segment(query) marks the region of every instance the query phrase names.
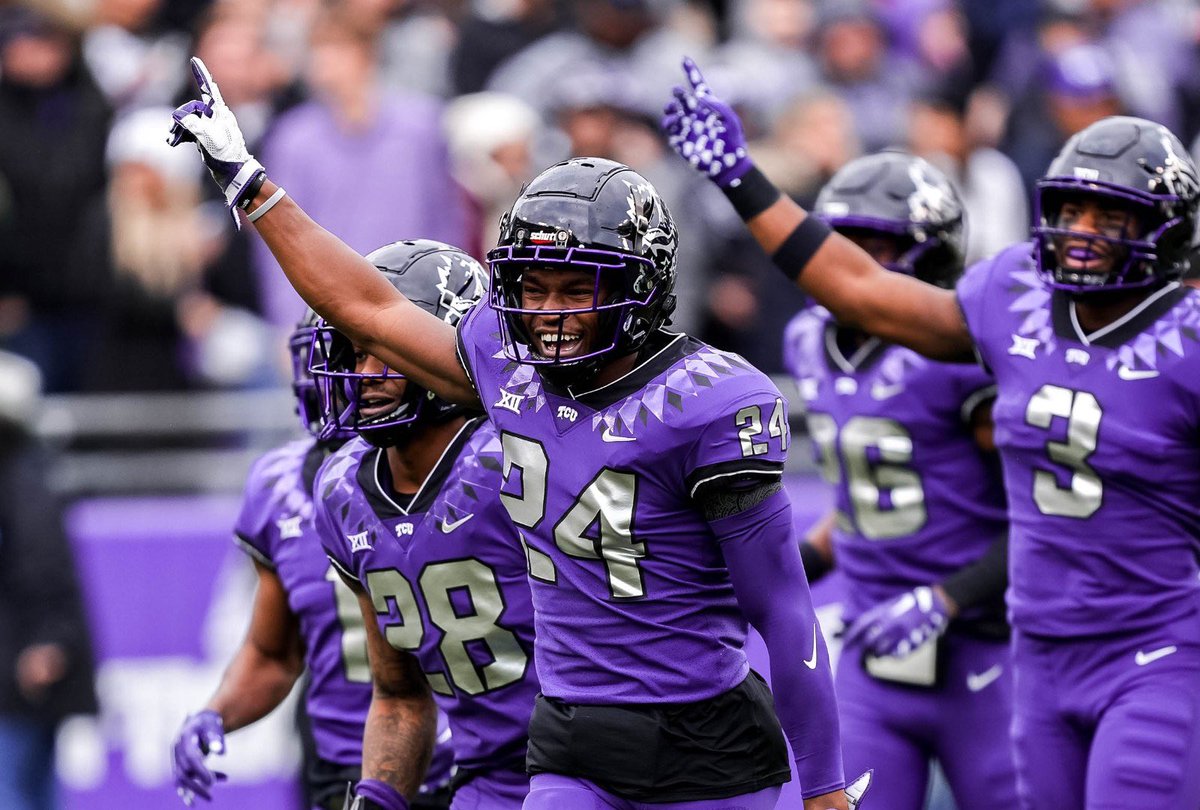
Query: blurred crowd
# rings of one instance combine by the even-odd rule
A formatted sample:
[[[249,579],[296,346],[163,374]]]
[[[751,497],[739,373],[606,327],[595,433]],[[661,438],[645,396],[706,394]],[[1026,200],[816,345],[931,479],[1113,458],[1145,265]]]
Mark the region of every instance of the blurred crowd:
[[[723,200],[667,150],[655,124],[685,53],[698,59],[717,94],[735,102],[751,130],[758,163],[803,204],[848,159],[889,145],[906,148],[938,164],[959,184],[969,212],[970,260],[1026,238],[1031,186],[1069,135],[1103,116],[1125,112],[1158,120],[1200,148],[1200,6],[1185,0],[524,0],[0,0],[0,346],[34,360],[50,391],[239,388],[277,384],[285,374],[282,334],[302,308],[252,229],[236,230],[194,154],[164,145],[171,108],[192,95],[186,60],[193,53],[205,59],[268,173],[321,223],[362,253],[397,239],[420,236],[449,241],[481,257],[494,238],[498,217],[526,180],[554,160],[585,153],[626,162],[655,182],[681,225],[680,305],[674,324],[775,372],[782,370],[777,335],[801,302],[795,288],[769,269]]]

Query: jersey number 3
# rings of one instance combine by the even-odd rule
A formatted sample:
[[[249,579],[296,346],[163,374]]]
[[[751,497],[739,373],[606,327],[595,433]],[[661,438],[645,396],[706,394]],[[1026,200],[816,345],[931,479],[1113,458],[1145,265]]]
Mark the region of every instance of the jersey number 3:
[[[1086,460],[1096,449],[1102,411],[1093,394],[1045,384],[1030,398],[1025,415],[1026,423],[1036,428],[1049,429],[1055,417],[1067,419],[1066,442],[1050,441],[1046,443],[1047,454],[1052,462],[1070,469],[1070,485],[1062,488],[1055,472],[1040,469],[1034,470],[1033,487],[1034,500],[1042,514],[1083,519],[1089,517],[1101,507],[1104,487],[1099,476]]]

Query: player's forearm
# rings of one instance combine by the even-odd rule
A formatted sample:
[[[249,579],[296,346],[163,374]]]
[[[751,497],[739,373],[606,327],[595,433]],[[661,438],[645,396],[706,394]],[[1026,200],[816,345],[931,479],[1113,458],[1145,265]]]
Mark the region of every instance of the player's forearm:
[[[415,795],[427,771],[436,737],[436,710],[429,696],[392,697],[376,693],[371,705],[364,733],[362,777],[366,779],[374,779],[385,782],[406,798]]]
[[[832,545],[832,532],[836,519],[836,510],[832,509],[809,529],[800,546],[801,557],[808,582],[813,583],[819,580],[834,568],[835,562]]]
[[[449,401],[470,404],[478,400],[457,360],[454,328],[405,299],[372,265],[333,234],[316,223],[290,197],[284,196],[253,224],[299,295],[319,314],[366,351]],[[247,208],[253,212],[273,197],[279,187],[268,179]],[[400,238],[420,235],[398,234]]]
[[[226,733],[249,725],[263,718],[283,702],[303,672],[303,663],[298,658],[266,656],[251,643],[245,643],[238,651],[226,670],[216,691],[205,707],[220,714]]]
[[[993,542],[981,557],[948,576],[938,586],[953,609],[951,617],[968,608],[1002,599],[1008,584],[1007,562],[1008,558],[1008,536],[1006,532]]]
[[[972,346],[951,291],[939,289],[902,274],[889,272],[851,241],[834,232],[823,238],[824,226],[806,231],[809,213],[785,195],[778,194],[771,206],[745,220],[750,232],[780,270],[808,294],[833,313],[840,324],[857,327],[889,341],[904,345],[935,359],[957,359],[970,352]],[[769,185],[770,181],[756,172],[753,182]]]
[[[780,492],[745,512],[710,523],[719,538],[739,603],[745,615],[765,640],[771,662],[772,688],[780,721],[794,751],[797,774],[803,795],[812,797],[838,790],[844,785],[838,719],[828,656],[811,601],[791,523],[791,507],[785,494]]]

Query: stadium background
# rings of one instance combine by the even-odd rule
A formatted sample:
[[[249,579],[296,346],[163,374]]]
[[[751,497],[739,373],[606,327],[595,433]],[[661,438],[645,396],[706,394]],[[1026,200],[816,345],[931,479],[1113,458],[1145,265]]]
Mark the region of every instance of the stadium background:
[[[170,109],[190,93],[187,55],[203,56],[271,175],[318,220],[362,252],[410,235],[443,239],[483,255],[504,207],[539,168],[570,154],[602,155],[628,163],[655,182],[681,225],[678,325],[779,375],[781,327],[802,304],[799,293],[771,270],[719,195],[667,151],[654,126],[684,53],[697,58],[717,93],[735,103],[749,124],[758,162],[803,204],[847,159],[886,146],[904,146],[938,164],[958,183],[968,207],[970,259],[1025,238],[1032,184],[1068,135],[1105,115],[1127,112],[1163,122],[1200,150],[1200,7],[1188,0],[407,0],[34,0],[0,3],[0,348],[32,361],[46,396],[32,400],[30,366],[0,361],[0,420],[19,421],[41,437],[54,455],[46,484],[62,502],[96,651],[99,715],[72,717],[60,726],[58,765],[65,808],[172,808],[168,746],[183,716],[206,700],[244,630],[254,578],[251,566],[228,540],[243,477],[253,456],[295,434],[283,336],[301,309],[272,260],[250,230],[235,231],[193,153],[163,145]],[[299,807],[294,780],[298,756],[291,703],[262,723],[233,735],[217,807]],[[829,503],[802,443],[796,443],[789,475],[802,528]],[[817,601],[836,603],[837,582],[820,587]]]

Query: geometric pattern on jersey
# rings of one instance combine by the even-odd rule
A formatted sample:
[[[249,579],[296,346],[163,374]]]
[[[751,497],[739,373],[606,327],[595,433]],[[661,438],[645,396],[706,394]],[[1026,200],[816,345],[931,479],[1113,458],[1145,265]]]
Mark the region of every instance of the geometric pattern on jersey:
[[[1165,355],[1184,356],[1186,343],[1200,343],[1200,300],[1190,296],[1167,311],[1144,331],[1136,334],[1104,360],[1109,371],[1118,372],[1121,367],[1134,371],[1156,370]],[[1073,318],[1073,310],[1065,296],[1052,296],[1052,290],[1044,284],[1038,271],[1031,266],[1020,266],[1011,273],[1013,288],[1018,291],[1009,305],[1010,311],[1022,317],[1016,335],[1034,339],[1044,346],[1047,353],[1053,353],[1058,348],[1053,313],[1056,308],[1067,307],[1066,317]],[[1169,295],[1179,286],[1171,283],[1160,290],[1157,295]]]
[[[668,406],[681,412],[690,401],[695,401],[701,390],[712,387],[716,380],[744,371],[754,371],[754,367],[737,355],[702,344],[693,354],[683,359],[679,367],[671,370],[665,378],[652,381],[614,407],[596,413],[592,418],[592,430],[604,428],[627,433],[638,423],[645,425],[651,417],[664,422]],[[523,405],[539,412],[547,403],[541,377],[534,366],[508,360],[503,372],[508,378],[503,388],[522,399]],[[504,348],[493,354],[495,360],[505,360]],[[492,336],[499,342],[500,336],[498,331]]]
[[[456,763],[460,769],[523,768],[529,717],[539,688],[533,661],[533,615],[524,551],[498,496],[501,479],[501,446],[495,429],[481,417],[466,422],[449,444],[406,507],[395,495],[385,449],[375,448],[361,439],[352,440],[331,457],[318,476],[316,490],[321,499],[316,516],[329,557],[347,576],[363,584],[375,606],[380,631],[392,646],[412,654],[420,665],[451,728]]]
[[[836,521],[832,536],[839,563],[849,582],[844,618],[851,621],[872,606],[917,586],[937,582],[979,559],[1007,529],[999,460],[978,450],[970,420],[976,407],[995,395],[994,379],[975,363],[936,363],[905,347],[867,337],[853,353],[837,341],[846,335],[826,309],[814,307],[798,313],[786,327],[784,343],[785,363],[796,379],[805,406],[816,459],[825,479],[835,487]],[[988,605],[962,617],[974,619],[997,612],[998,605]]]
[[[1025,634],[1052,637],[1087,637],[1138,631],[1200,611],[1200,396],[1200,351],[1196,323],[1200,292],[1173,282],[1151,291],[1124,316],[1087,335],[1081,330],[1070,294],[1037,290],[1030,244],[1011,247],[967,270],[955,293],[978,354],[995,375],[999,389],[993,413],[1009,504],[1010,527],[1008,608],[1013,626]]]
[[[235,524],[235,537],[244,550],[276,573],[285,591],[289,610],[298,618],[310,680],[305,699],[317,756],[335,765],[358,766],[361,762],[362,732],[371,698],[370,674],[367,660],[365,632],[355,596],[338,577],[325,554],[313,519],[312,482],[328,448],[307,438],[273,449],[255,461],[247,478],[241,510]]]
[[[459,357],[504,443],[505,481],[501,496],[527,548],[537,627],[537,663],[543,694],[574,704],[679,703],[708,699],[739,684],[749,671],[743,650],[747,623],[738,605],[718,541],[692,499],[699,486],[748,474],[768,479],[781,476],[788,439],[785,400],[767,377],[734,355],[718,351],[687,336],[660,331],[649,337],[633,370],[609,384],[582,392],[558,386],[504,357],[494,309],[478,305],[458,325]]]

